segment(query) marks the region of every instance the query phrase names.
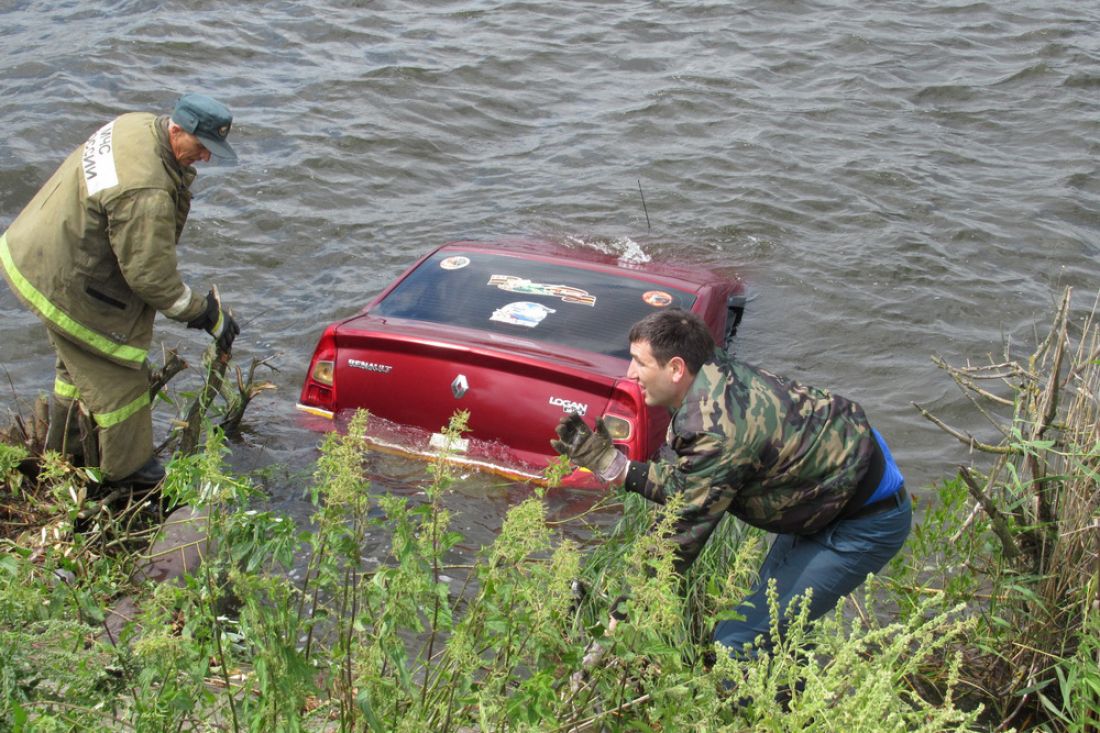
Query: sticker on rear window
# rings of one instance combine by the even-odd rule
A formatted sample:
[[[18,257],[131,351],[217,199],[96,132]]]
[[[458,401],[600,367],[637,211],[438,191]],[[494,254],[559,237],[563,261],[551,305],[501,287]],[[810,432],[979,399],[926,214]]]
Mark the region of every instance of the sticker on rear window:
[[[489,320],[532,328],[543,321],[548,314],[555,313],[555,310],[538,303],[523,301],[510,303],[494,311]]]
[[[669,293],[662,291],[652,290],[644,293],[642,297],[644,302],[653,307],[666,307],[672,303],[672,297]]]
[[[585,290],[569,286],[537,283],[525,278],[507,275],[491,275],[487,285],[497,287],[498,289],[519,294],[542,295],[559,298],[564,302],[594,306],[597,298]]]
[[[470,264],[470,259],[465,256],[450,256],[440,261],[440,268],[446,270],[456,270],[464,268]]]

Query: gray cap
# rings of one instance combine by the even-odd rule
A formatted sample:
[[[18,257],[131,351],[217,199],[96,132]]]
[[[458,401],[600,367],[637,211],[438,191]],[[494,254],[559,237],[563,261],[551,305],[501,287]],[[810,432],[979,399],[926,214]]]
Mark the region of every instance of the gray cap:
[[[232,125],[232,116],[226,106],[206,95],[192,93],[180,96],[171,115],[172,121],[188,132],[195,135],[204,146],[216,157],[236,161],[236,154],[226,141]]]

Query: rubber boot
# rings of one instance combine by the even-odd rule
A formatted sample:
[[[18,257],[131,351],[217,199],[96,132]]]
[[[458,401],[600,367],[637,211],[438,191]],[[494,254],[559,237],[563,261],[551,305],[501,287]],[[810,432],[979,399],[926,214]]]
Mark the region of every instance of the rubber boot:
[[[119,479],[113,479],[106,481],[104,485],[110,487],[117,487],[128,486],[134,489],[146,489],[157,485],[163,480],[166,474],[163,466],[159,460],[154,456],[135,472]]]

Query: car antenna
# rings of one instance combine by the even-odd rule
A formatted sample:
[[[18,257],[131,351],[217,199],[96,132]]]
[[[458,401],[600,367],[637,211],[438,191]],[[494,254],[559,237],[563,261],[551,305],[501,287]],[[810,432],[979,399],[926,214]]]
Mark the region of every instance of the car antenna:
[[[647,227],[651,232],[651,227],[645,200],[644,195],[641,184],[640,179],[638,179],[637,183],[643,206],[647,222]]]

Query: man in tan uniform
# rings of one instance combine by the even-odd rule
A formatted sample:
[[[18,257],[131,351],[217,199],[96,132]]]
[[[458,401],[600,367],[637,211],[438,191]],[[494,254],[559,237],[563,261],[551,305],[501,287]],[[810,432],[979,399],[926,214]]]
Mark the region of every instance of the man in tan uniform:
[[[0,270],[15,293],[46,325],[48,337],[58,356],[47,448],[79,454],[72,408],[77,400],[87,408],[97,429],[100,466],[106,484],[149,487],[163,478],[164,470],[154,456],[150,401],[150,370],[147,360],[156,312],[209,333],[227,350],[240,329],[211,292],[205,296],[194,293],[180,278],[175,250],[190,208],[190,185],[196,175],[194,162],[236,157],[226,141],[233,120],[226,106],[202,94],[180,96],[171,116],[129,112],[107,123],[70,154],[0,238]]]

